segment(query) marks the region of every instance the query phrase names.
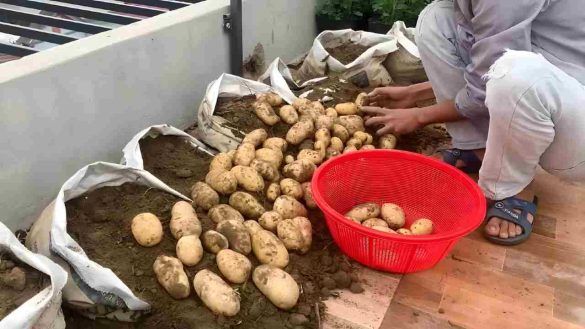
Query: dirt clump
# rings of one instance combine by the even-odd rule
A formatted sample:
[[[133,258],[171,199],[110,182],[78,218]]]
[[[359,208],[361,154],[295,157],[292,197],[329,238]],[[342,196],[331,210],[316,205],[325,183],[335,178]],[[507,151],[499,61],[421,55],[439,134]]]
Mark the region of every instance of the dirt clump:
[[[352,63],[354,61],[368,49],[370,48],[370,46],[366,46],[355,43],[349,42],[351,43],[347,43],[334,47],[326,48],[326,50],[329,54],[340,62],[345,65]]]
[[[9,253],[0,255],[0,321],[21,305],[36,295],[50,284],[50,278],[44,274],[26,264],[19,262]]]

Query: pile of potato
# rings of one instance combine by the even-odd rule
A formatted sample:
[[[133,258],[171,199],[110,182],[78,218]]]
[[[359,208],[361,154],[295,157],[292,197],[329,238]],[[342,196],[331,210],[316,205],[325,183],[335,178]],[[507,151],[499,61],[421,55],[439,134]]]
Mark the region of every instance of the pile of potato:
[[[405,213],[401,207],[392,203],[383,203],[380,207],[379,203],[369,202],[354,206],[350,211],[345,214],[346,218],[369,228],[380,231],[394,234],[411,235],[425,235],[432,234],[433,230],[433,222],[425,218],[421,218],[414,221],[409,228],[404,228],[406,221]]]

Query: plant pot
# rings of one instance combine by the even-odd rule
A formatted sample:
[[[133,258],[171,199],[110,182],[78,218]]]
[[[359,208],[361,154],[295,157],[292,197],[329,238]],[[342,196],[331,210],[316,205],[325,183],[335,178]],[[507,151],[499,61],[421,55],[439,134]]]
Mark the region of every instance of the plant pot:
[[[368,20],[368,31],[375,33],[383,34],[387,34],[390,30],[392,26],[385,23],[381,21],[379,17],[370,17]]]
[[[353,16],[339,20],[334,20],[326,16],[316,15],[316,21],[318,33],[320,33],[326,30],[340,30],[344,29],[363,30],[367,30],[368,22],[366,18]]]

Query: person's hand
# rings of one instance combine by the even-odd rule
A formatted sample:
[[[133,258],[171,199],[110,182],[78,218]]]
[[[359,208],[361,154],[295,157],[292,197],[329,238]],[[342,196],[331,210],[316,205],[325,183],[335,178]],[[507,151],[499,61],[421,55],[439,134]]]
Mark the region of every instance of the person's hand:
[[[365,123],[366,126],[377,128],[376,134],[381,135],[390,133],[398,135],[407,134],[412,132],[424,126],[423,121],[423,114],[420,108],[394,109],[390,109],[378,107],[364,106],[361,111],[373,116],[368,118]]]
[[[368,94],[369,105],[382,107],[392,109],[398,109],[411,108],[416,106],[416,100],[413,93],[409,87],[393,86],[395,87],[382,87],[374,89],[370,94]]]

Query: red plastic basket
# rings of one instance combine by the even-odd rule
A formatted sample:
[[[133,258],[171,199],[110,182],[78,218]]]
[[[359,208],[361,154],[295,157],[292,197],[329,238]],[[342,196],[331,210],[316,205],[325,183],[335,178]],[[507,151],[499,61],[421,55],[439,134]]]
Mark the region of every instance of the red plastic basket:
[[[334,158],[321,165],[315,173],[312,182],[313,197],[325,216],[326,221],[333,238],[342,251],[350,257],[371,268],[398,273],[409,273],[424,270],[432,267],[442,260],[460,238],[475,230],[482,223],[486,209],[486,201],[477,184],[463,173],[453,167],[432,158],[413,153],[393,150],[371,150],[348,153]],[[407,226],[419,218],[430,218],[435,226],[433,234],[422,236],[407,236],[382,232],[367,228],[347,219],[343,215],[354,206],[366,202],[391,202],[399,205],[405,210]]]

